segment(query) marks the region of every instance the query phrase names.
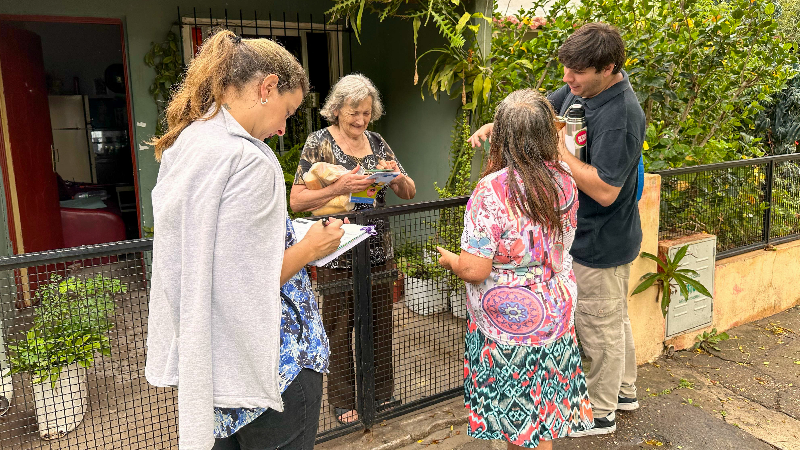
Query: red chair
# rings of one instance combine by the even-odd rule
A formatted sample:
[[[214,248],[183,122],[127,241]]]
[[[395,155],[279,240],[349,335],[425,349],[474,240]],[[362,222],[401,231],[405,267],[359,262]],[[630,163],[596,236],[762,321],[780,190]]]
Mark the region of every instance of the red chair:
[[[126,232],[125,225],[120,216],[109,211],[101,209],[91,209],[61,208],[62,228],[65,248],[104,243],[126,240]]]

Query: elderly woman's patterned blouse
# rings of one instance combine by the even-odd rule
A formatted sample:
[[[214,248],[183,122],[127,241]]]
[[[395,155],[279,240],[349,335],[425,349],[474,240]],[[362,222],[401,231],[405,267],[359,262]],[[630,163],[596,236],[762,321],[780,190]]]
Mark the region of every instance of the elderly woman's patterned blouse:
[[[336,142],[333,136],[326,127],[309,135],[301,154],[298,169],[295,176],[294,184],[304,184],[303,175],[308,172],[313,164],[317,162],[324,162],[342,166],[349,170],[353,170],[358,165],[367,170],[375,169],[381,160],[389,161],[395,160],[402,174],[407,174],[391,149],[380,134],[370,131],[364,131],[373,153],[359,159],[346,154]],[[388,260],[393,258],[390,233],[388,222],[381,218],[375,218],[368,223],[375,225],[376,235],[369,237],[371,266],[383,265]],[[333,268],[349,268],[351,264],[350,251],[325,267]],[[376,207],[385,207],[385,196],[388,184],[379,191],[376,197]],[[373,208],[370,204],[355,204],[355,211]]]

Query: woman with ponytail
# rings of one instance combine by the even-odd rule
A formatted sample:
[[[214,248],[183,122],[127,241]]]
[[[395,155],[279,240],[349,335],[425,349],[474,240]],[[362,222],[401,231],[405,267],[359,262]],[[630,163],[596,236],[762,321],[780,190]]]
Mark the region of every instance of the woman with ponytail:
[[[522,90],[511,93],[498,107],[495,116],[488,166],[467,204],[460,256],[439,247],[441,255],[439,262],[466,282],[469,314],[465,356],[465,403],[469,416],[468,435],[482,439],[505,440],[509,449],[532,448],[552,449],[552,440],[592,427],[592,414],[573,324],[573,307],[577,292],[570,251],[577,223],[578,191],[567,165],[560,161],[554,112],[548,100],[535,90]]]
[[[148,327],[146,378],[154,386],[178,388],[179,442],[180,449],[313,449],[322,395],[322,373],[328,369],[328,343],[304,265],[335,250],[343,234],[340,220],[332,220],[325,228],[319,222],[297,243],[287,213],[284,176],[278,161],[264,139],[285,133],[286,121],[296,110],[309,90],[309,80],[297,60],[279,44],[265,39],[243,39],[226,30],[210,36],[187,69],[184,81],[174,92],[167,109],[167,133],[153,140],[156,159],[161,162],[157,183],[152,192],[155,229]]]

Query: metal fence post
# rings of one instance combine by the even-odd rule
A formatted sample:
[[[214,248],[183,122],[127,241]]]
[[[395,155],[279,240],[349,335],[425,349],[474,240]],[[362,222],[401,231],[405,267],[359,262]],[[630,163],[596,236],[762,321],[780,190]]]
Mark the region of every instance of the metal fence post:
[[[365,240],[357,245],[353,250],[353,275],[355,327],[355,362],[356,366],[357,402],[359,415],[366,429],[370,428],[375,421],[375,378],[373,320],[371,290],[371,268],[369,252],[369,240]],[[366,225],[366,217],[362,214],[356,214],[355,222],[360,225]]]
[[[770,160],[766,168],[765,181],[765,201],[767,205],[764,211],[763,220],[763,239],[766,246],[770,245],[772,217],[771,219],[773,188],[774,182],[775,160]]]

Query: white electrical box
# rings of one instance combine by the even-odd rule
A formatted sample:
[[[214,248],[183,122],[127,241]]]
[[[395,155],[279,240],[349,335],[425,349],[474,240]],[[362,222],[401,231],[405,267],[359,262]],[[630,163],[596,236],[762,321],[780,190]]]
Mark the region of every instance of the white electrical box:
[[[671,301],[666,318],[666,338],[673,337],[682,333],[706,327],[712,323],[713,313],[713,298],[707,297],[688,285],[689,299],[685,298],[675,282],[671,286]],[[714,295],[714,285],[716,250],[716,236],[705,234],[697,234],[659,243],[659,253],[668,255],[671,260],[683,246],[688,245],[687,253],[681,261],[680,268],[692,269],[697,272],[698,276],[694,278],[704,285],[710,293]]]

